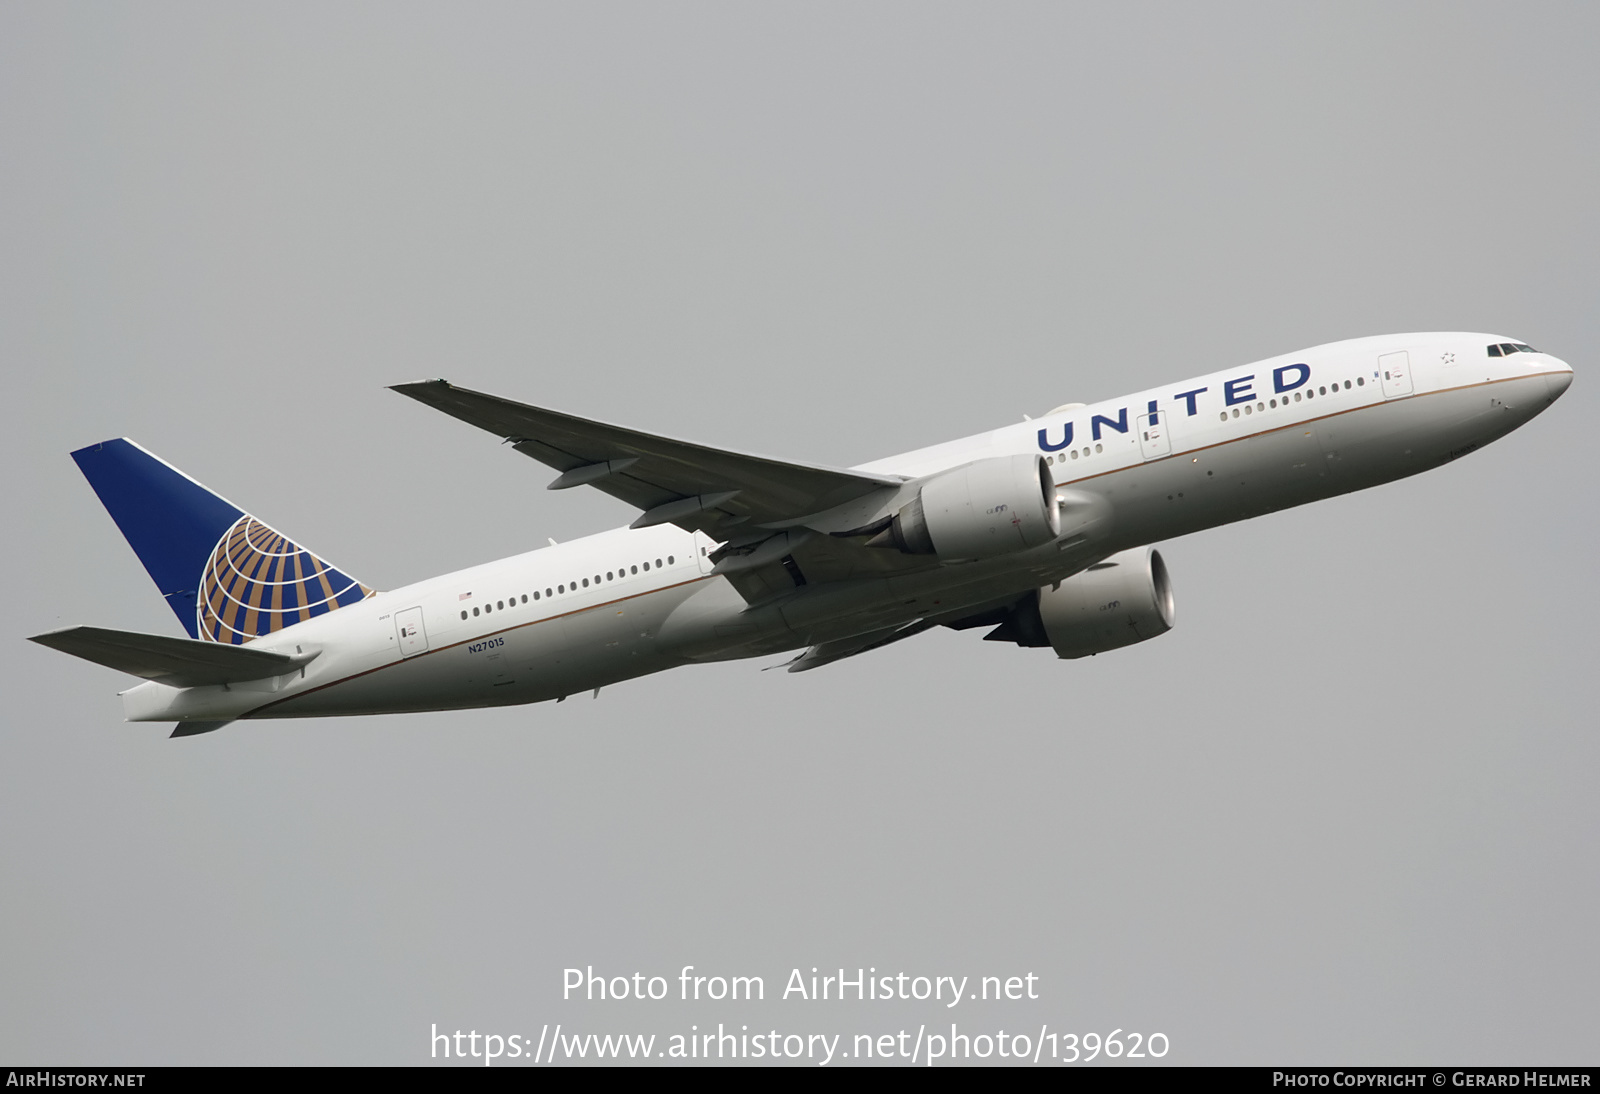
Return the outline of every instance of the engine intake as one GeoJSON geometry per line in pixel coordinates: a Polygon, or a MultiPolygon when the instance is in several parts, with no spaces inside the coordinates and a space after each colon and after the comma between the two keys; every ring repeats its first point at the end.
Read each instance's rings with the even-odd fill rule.
{"type": "Polygon", "coordinates": [[[896,513],[885,528],[867,542],[867,546],[896,548],[906,553],[936,555],[942,559],[983,559],[1033,548],[1053,541],[1060,532],[1061,524],[1054,483],[1043,457],[1036,454],[983,459],[933,476],[921,488],[915,498],[896,513]]]}
{"type": "Polygon", "coordinates": [[[1154,548],[1144,547],[1119,553],[1072,577],[1028,595],[985,640],[1010,641],[1026,647],[1052,647],[1060,658],[1075,659],[1135,644],[1166,633],[1175,623],[1175,603],[1169,576],[1161,555],[1154,548]]]}

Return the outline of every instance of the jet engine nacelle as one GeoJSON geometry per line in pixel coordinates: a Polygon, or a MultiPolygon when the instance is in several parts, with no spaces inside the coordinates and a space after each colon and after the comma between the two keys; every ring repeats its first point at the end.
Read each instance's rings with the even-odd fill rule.
{"type": "Polygon", "coordinates": [[[984,559],[1041,546],[1054,540],[1060,532],[1060,516],[1053,479],[1042,456],[1035,454],[987,458],[935,475],[921,487],[916,497],[893,517],[890,524],[869,541],[869,546],[894,547],[911,554],[932,554],[944,559],[984,559]]]}
{"type": "Polygon", "coordinates": [[[1038,611],[1051,646],[1060,658],[1079,658],[1138,643],[1168,632],[1175,623],[1175,602],[1170,580],[1160,553],[1147,546],[1119,553],[1054,586],[1039,590],[1038,611]]]}
{"type": "Polygon", "coordinates": [[[1115,554],[1085,571],[1027,596],[986,639],[1033,647],[1051,646],[1060,658],[1079,658],[1127,646],[1164,634],[1175,624],[1174,597],[1166,568],[1159,552],[1149,546],[1115,554]]]}

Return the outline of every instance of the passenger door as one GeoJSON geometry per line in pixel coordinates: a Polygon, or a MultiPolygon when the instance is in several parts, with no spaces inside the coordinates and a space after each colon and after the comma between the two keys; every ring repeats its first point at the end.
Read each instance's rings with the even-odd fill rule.
{"type": "Polygon", "coordinates": [[[703,532],[695,531],[693,539],[700,574],[710,574],[714,565],[709,556],[710,552],[718,543],[703,532]]]}
{"type": "Polygon", "coordinates": [[[405,658],[428,651],[428,644],[422,618],[423,610],[418,606],[396,613],[395,624],[401,655],[405,658]]]}
{"type": "Polygon", "coordinates": [[[1409,395],[1413,392],[1412,378],[1409,363],[1409,355],[1406,350],[1378,356],[1378,365],[1383,392],[1386,399],[1409,395]]]}
{"type": "Polygon", "coordinates": [[[1167,411],[1158,411],[1153,414],[1137,414],[1137,424],[1140,435],[1140,448],[1145,461],[1171,455],[1171,443],[1167,431],[1167,411]]]}

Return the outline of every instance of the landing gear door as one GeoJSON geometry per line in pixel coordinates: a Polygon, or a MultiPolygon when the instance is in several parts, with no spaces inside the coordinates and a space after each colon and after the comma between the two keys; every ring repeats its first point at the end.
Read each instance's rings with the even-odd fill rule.
{"type": "Polygon", "coordinates": [[[1408,352],[1401,351],[1378,356],[1378,366],[1383,392],[1386,399],[1409,395],[1413,392],[1412,380],[1408,352]]]}
{"type": "Polygon", "coordinates": [[[404,610],[395,614],[395,624],[400,651],[404,659],[429,650],[422,617],[423,612],[420,606],[404,610]]]}
{"type": "Polygon", "coordinates": [[[1167,431],[1167,411],[1158,411],[1153,414],[1138,414],[1137,419],[1142,454],[1145,461],[1171,455],[1171,443],[1167,431]]]}

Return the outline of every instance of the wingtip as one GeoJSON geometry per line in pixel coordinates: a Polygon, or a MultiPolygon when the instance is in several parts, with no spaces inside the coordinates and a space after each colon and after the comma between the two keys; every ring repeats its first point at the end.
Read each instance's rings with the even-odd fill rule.
{"type": "Polygon", "coordinates": [[[216,731],[232,723],[234,719],[225,719],[210,721],[179,721],[168,739],[179,738],[199,735],[216,731]]]}
{"type": "Polygon", "coordinates": [[[39,644],[48,648],[59,649],[59,641],[65,637],[75,634],[84,629],[81,625],[72,627],[58,628],[30,636],[26,636],[26,640],[39,644]]]}
{"type": "Polygon", "coordinates": [[[408,382],[389,386],[389,390],[395,391],[402,394],[411,395],[429,389],[451,388],[452,385],[442,377],[428,380],[408,382]]]}

